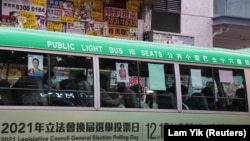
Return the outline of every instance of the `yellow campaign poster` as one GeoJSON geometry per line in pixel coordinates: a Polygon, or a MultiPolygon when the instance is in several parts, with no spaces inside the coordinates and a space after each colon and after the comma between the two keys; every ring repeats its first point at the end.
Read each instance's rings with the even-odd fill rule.
{"type": "Polygon", "coordinates": [[[128,0],[126,4],[127,10],[135,12],[139,12],[140,8],[140,1],[138,0],[128,0]]]}
{"type": "Polygon", "coordinates": [[[129,39],[132,40],[137,40],[137,28],[124,27],[120,26],[109,26],[109,35],[107,36],[115,38],[129,39]]]}
{"type": "Polygon", "coordinates": [[[79,5],[81,6],[78,11],[80,19],[78,20],[82,21],[86,21],[86,20],[88,21],[92,19],[97,20],[103,20],[103,0],[85,0],[81,1],[83,4],[82,6],[81,2],[79,5]]]}
{"type": "Polygon", "coordinates": [[[62,26],[63,28],[63,23],[59,22],[48,21],[47,24],[47,30],[50,31],[62,32],[63,31],[62,26]]]}
{"type": "Polygon", "coordinates": [[[39,22],[38,24],[37,18],[34,12],[22,11],[20,11],[19,14],[20,15],[19,18],[23,18],[22,22],[21,20],[19,24],[23,24],[20,26],[23,26],[25,28],[37,29],[39,26],[39,22]]]}
{"type": "Polygon", "coordinates": [[[34,4],[42,6],[46,6],[47,2],[47,0],[31,0],[31,3],[34,4]]]}

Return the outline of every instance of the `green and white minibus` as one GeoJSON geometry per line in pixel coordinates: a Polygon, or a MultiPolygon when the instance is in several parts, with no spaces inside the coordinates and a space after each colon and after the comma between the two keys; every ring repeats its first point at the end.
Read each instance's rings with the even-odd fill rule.
{"type": "Polygon", "coordinates": [[[83,141],[87,140],[104,141],[112,140],[117,141],[145,141],[149,140],[162,141],[164,137],[163,125],[205,125],[209,124],[242,125],[250,125],[249,101],[250,79],[250,54],[248,49],[236,50],[217,48],[206,48],[191,46],[166,44],[83,35],[16,28],[0,27],[0,34],[0,141],[83,141]],[[32,63],[33,59],[38,60],[38,67],[42,72],[35,69],[32,63]]]}

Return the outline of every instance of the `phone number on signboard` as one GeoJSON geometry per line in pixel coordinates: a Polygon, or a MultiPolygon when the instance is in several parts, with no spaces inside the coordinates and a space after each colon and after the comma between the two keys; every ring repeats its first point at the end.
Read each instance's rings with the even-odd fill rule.
{"type": "Polygon", "coordinates": [[[127,19],[115,17],[106,16],[106,20],[108,21],[108,24],[115,25],[124,26],[133,27],[137,27],[137,20],[131,19],[127,19]]]}
{"type": "Polygon", "coordinates": [[[4,3],[4,7],[11,7],[17,10],[22,10],[36,12],[41,12],[45,13],[45,8],[43,7],[39,7],[26,5],[14,4],[12,4],[4,3]]]}

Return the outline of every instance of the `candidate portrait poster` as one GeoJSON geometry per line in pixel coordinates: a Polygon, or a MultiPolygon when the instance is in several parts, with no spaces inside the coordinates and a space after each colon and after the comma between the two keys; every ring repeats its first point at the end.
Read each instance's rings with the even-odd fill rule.
{"type": "Polygon", "coordinates": [[[116,63],[116,70],[117,78],[117,82],[129,82],[128,69],[128,64],[126,63],[116,63]]]}
{"type": "Polygon", "coordinates": [[[42,77],[43,75],[43,56],[41,55],[35,55],[29,54],[28,57],[28,75],[31,76],[35,76],[42,77]]]}

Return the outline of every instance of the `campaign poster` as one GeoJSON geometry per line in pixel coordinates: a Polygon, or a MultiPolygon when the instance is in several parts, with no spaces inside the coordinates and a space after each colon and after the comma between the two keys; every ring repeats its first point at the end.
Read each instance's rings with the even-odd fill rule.
{"type": "Polygon", "coordinates": [[[128,69],[128,63],[116,63],[116,67],[117,77],[117,82],[129,82],[128,69]]]}
{"type": "Polygon", "coordinates": [[[41,55],[35,55],[29,54],[28,57],[28,75],[31,76],[35,76],[42,77],[43,75],[43,56],[41,55]]]}

